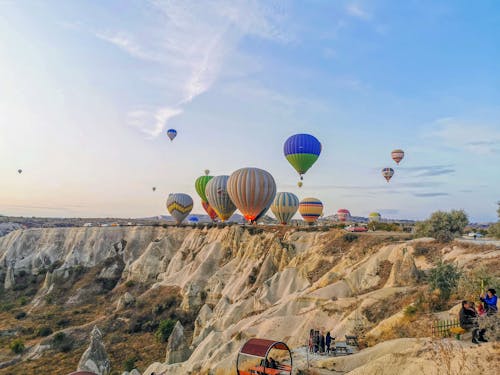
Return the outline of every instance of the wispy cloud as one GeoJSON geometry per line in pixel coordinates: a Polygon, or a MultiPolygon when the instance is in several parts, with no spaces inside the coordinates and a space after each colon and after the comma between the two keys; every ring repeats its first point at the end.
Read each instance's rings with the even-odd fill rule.
{"type": "Polygon", "coordinates": [[[371,19],[372,17],[373,16],[360,5],[355,3],[351,3],[346,6],[346,11],[349,15],[360,19],[367,20],[371,19]]]}
{"type": "Polygon", "coordinates": [[[432,131],[430,136],[436,138],[446,146],[460,150],[480,154],[487,154],[500,153],[500,131],[498,126],[494,127],[481,124],[475,124],[465,123],[451,117],[435,120],[435,126],[436,130],[432,131]]]}
{"type": "Polygon", "coordinates": [[[406,167],[405,170],[408,171],[411,176],[418,177],[431,177],[450,174],[454,174],[455,170],[452,165],[435,165],[433,166],[406,167]]]}
{"type": "Polygon", "coordinates": [[[443,196],[447,196],[451,195],[449,193],[441,192],[432,192],[428,193],[413,193],[414,196],[419,197],[435,197],[443,196]]]}
{"type": "Polygon", "coordinates": [[[150,61],[160,64],[169,84],[165,89],[169,97],[165,104],[152,108],[141,104],[129,112],[129,123],[151,136],[157,136],[164,130],[169,120],[185,111],[188,104],[211,88],[219,77],[226,59],[236,48],[242,38],[249,35],[281,43],[290,41],[289,34],[282,30],[282,21],[286,16],[286,11],[281,4],[268,1],[240,1],[218,0],[209,3],[196,1],[152,1],[144,3],[144,7],[153,7],[156,13],[144,12],[150,17],[142,22],[143,26],[131,31],[115,30],[100,31],[95,33],[97,37],[115,46],[134,58],[150,61]]]}

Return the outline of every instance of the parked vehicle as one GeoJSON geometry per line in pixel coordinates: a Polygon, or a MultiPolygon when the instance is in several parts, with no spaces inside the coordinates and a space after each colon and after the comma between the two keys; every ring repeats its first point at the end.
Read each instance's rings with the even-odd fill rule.
{"type": "Polygon", "coordinates": [[[368,230],[369,229],[363,226],[348,226],[350,227],[346,227],[345,229],[350,232],[367,232],[368,230]]]}

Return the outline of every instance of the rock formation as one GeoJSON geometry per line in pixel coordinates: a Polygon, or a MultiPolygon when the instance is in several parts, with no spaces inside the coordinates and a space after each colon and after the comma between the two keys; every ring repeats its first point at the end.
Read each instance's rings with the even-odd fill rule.
{"type": "Polygon", "coordinates": [[[77,370],[80,371],[87,371],[96,373],[98,375],[109,375],[111,367],[109,359],[102,341],[102,334],[98,328],[95,325],[90,336],[90,342],[89,346],[82,356],[79,362],[77,370]]]}
{"type": "Polygon", "coordinates": [[[166,363],[171,364],[181,362],[183,362],[188,359],[191,353],[188,345],[187,340],[184,334],[184,329],[181,323],[177,321],[167,343],[166,359],[166,363]]]}

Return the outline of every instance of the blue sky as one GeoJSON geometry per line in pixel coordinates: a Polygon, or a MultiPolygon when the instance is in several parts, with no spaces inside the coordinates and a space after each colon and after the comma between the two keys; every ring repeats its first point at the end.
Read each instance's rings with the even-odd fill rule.
{"type": "Polygon", "coordinates": [[[354,216],[379,211],[386,217],[423,219],[436,209],[464,208],[475,222],[496,220],[496,201],[500,199],[500,79],[498,37],[500,5],[497,1],[318,1],[211,1],[10,1],[0,3],[0,164],[1,183],[0,214],[39,216],[111,216],[134,217],[165,213],[165,200],[169,192],[186,192],[196,198],[195,212],[202,212],[192,183],[207,167],[214,174],[229,174],[240,167],[257,166],[272,172],[280,191],[292,191],[301,198],[312,196],[324,201],[326,215],[347,207],[354,216]],[[306,175],[303,189],[296,188],[297,176],[282,154],[284,139],[299,131],[314,134],[323,144],[322,156],[306,175]],[[398,168],[389,157],[392,148],[404,148],[407,156],[398,168]],[[397,170],[389,185],[379,173],[387,165],[397,170]],[[171,143],[164,134],[169,127],[178,129],[178,137],[171,143]]]}

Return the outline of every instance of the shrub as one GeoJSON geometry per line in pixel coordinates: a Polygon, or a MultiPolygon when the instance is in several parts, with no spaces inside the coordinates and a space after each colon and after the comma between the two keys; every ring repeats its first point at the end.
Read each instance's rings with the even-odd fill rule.
{"type": "Polygon", "coordinates": [[[17,313],[16,312],[15,319],[19,320],[23,319],[27,316],[26,312],[22,311],[21,311],[17,313]]]}
{"type": "Polygon", "coordinates": [[[42,337],[46,337],[52,334],[53,332],[51,328],[47,326],[43,326],[45,327],[40,327],[37,331],[37,336],[42,337]]]}
{"type": "Polygon", "coordinates": [[[404,315],[408,317],[412,317],[415,316],[418,310],[417,307],[413,305],[410,305],[406,307],[404,311],[404,315]]]}
{"type": "Polygon", "coordinates": [[[127,280],[125,283],[125,286],[128,288],[134,287],[136,285],[135,281],[131,280],[127,280]]]}
{"type": "Polygon", "coordinates": [[[429,219],[422,222],[417,223],[415,227],[415,232],[418,237],[432,237],[441,242],[448,242],[452,241],[454,237],[462,234],[466,225],[468,224],[468,218],[466,214],[463,210],[453,210],[449,212],[439,211],[434,212],[429,219]]]}
{"type": "Polygon", "coordinates": [[[58,332],[53,337],[51,345],[54,350],[57,350],[63,353],[66,353],[72,350],[74,342],[72,338],[64,333],[62,332],[58,332]]]}
{"type": "Polygon", "coordinates": [[[21,306],[25,306],[28,302],[28,301],[27,297],[24,296],[19,299],[19,303],[21,306]]]}
{"type": "Polygon", "coordinates": [[[345,233],[343,236],[343,240],[350,243],[358,239],[358,235],[357,235],[353,233],[345,233]]]}
{"type": "Polygon", "coordinates": [[[170,336],[173,330],[176,323],[176,321],[171,319],[166,319],[168,320],[162,320],[155,334],[156,337],[159,342],[166,342],[170,336]]]}
{"type": "Polygon", "coordinates": [[[127,358],[124,363],[124,370],[129,372],[136,368],[136,363],[138,359],[137,357],[129,357],[131,358],[127,358]]]}
{"type": "Polygon", "coordinates": [[[457,287],[461,274],[457,267],[452,264],[445,264],[441,262],[438,266],[430,271],[429,276],[429,285],[431,290],[439,290],[442,301],[448,301],[453,290],[457,287]]]}
{"type": "Polygon", "coordinates": [[[16,354],[20,354],[25,351],[25,346],[22,340],[18,339],[17,339],[12,342],[11,342],[10,346],[9,346],[12,352],[16,354]]]}
{"type": "Polygon", "coordinates": [[[66,327],[70,324],[70,320],[66,318],[63,318],[61,319],[56,322],[57,326],[62,328],[66,327]]]}

